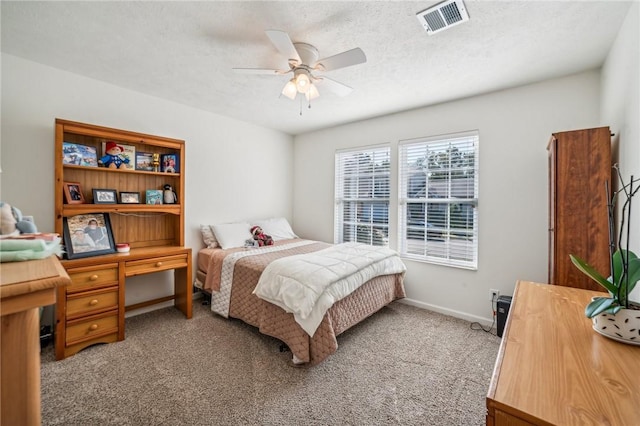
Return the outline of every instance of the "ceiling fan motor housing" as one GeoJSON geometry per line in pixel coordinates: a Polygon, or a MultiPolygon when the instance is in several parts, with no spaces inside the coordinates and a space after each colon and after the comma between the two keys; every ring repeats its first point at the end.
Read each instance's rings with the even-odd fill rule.
{"type": "Polygon", "coordinates": [[[318,59],[319,55],[318,50],[313,46],[309,44],[305,43],[293,43],[298,54],[301,62],[298,66],[305,65],[309,69],[314,66],[318,59]]]}

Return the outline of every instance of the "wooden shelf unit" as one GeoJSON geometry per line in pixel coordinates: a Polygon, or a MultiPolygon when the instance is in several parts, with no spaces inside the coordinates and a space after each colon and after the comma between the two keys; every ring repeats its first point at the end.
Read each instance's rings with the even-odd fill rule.
{"type": "MultiPolygon", "coordinates": [[[[131,249],[129,253],[117,253],[61,261],[72,280],[71,286],[59,289],[56,306],[56,359],[62,359],[96,343],[109,343],[124,339],[124,312],[173,299],[175,304],[189,319],[192,315],[192,249],[184,247],[184,201],[185,141],[64,120],[56,119],[55,126],[55,231],[63,236],[64,219],[72,216],[95,213],[108,213],[115,243],[128,243],[131,249]],[[178,155],[178,173],[105,168],[63,164],[63,141],[95,148],[99,159],[103,153],[102,146],[108,141],[134,146],[137,152],[178,155]],[[127,277],[163,271],[174,270],[174,295],[159,298],[125,307],[125,282],[127,277]],[[141,204],[93,204],[93,189],[113,189],[119,192],[139,192],[141,204]],[[170,184],[177,193],[178,203],[157,205],[145,204],[145,192],[149,189],[161,190],[165,184],[170,184]],[[64,182],[78,182],[85,200],[85,204],[66,204],[64,197],[64,182]]],[[[130,160],[135,164],[135,157],[130,160]]]]}

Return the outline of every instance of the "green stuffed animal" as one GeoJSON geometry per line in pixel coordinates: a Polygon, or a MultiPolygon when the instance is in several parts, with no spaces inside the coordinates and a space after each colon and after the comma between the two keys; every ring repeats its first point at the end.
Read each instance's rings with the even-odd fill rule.
{"type": "Polygon", "coordinates": [[[37,228],[31,216],[23,216],[21,211],[17,208],[7,203],[0,201],[0,236],[11,236],[21,234],[25,234],[38,233],[37,228]]]}

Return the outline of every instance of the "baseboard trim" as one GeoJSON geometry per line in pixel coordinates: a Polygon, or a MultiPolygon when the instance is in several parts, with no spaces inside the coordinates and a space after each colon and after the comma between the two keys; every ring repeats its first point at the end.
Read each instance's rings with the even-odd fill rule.
{"type": "MultiPolygon", "coordinates": [[[[462,319],[471,322],[477,322],[487,327],[492,325],[493,321],[491,318],[485,318],[473,315],[467,313],[446,308],[436,305],[426,303],[412,299],[408,298],[404,298],[397,301],[401,303],[420,308],[432,311],[446,315],[462,319]]],[[[495,323],[494,326],[495,329],[495,323]]]]}

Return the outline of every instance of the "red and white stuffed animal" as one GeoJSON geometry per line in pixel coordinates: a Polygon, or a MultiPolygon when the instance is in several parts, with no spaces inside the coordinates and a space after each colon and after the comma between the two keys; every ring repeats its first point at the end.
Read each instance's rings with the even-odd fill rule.
{"type": "Polygon", "coordinates": [[[272,245],[274,244],[272,237],[264,233],[260,226],[253,226],[250,230],[254,240],[257,241],[259,247],[265,246],[272,245]]]}

